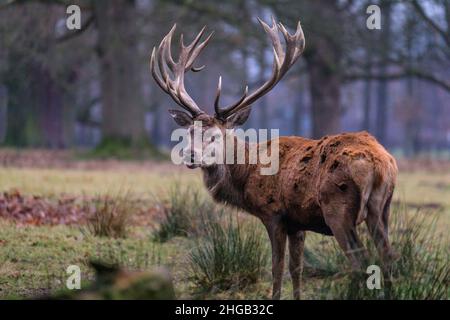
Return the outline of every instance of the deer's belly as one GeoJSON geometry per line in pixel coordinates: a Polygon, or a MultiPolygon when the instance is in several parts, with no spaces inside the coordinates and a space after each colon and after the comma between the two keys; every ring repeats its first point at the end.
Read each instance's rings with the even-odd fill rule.
{"type": "Polygon", "coordinates": [[[272,194],[267,195],[263,193],[253,192],[246,193],[244,204],[241,208],[254,215],[261,218],[279,217],[284,223],[289,233],[294,233],[301,230],[307,230],[326,235],[332,235],[332,231],[325,222],[322,212],[317,202],[315,201],[313,196],[305,196],[300,194],[290,199],[272,194]]]}
{"type": "Polygon", "coordinates": [[[331,230],[326,223],[323,217],[321,210],[319,206],[315,204],[310,204],[312,205],[300,207],[296,206],[288,209],[286,213],[283,214],[282,219],[284,223],[287,230],[288,234],[292,234],[301,230],[311,231],[326,235],[333,235],[331,230]]]}

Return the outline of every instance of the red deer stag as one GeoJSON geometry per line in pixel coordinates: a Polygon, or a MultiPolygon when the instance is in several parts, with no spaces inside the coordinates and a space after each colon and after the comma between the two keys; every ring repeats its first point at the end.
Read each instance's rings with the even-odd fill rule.
{"type": "MultiPolygon", "coordinates": [[[[383,261],[387,263],[394,257],[388,238],[388,228],[389,208],[396,181],[397,169],[395,160],[372,136],[365,132],[326,136],[319,140],[313,140],[300,137],[281,137],[268,141],[269,147],[276,139],[279,147],[279,171],[273,175],[260,175],[260,164],[238,164],[204,163],[189,165],[190,168],[201,167],[205,184],[214,199],[242,209],[259,218],[267,229],[272,249],[273,299],[280,299],[286,242],[288,238],[290,259],[289,266],[295,299],[300,298],[300,280],[302,271],[305,234],[307,230],[327,235],[333,235],[355,269],[361,269],[366,254],[355,227],[365,221],[383,261]]],[[[194,61],[209,41],[212,34],[200,42],[205,31],[204,27],[189,46],[185,46],[181,37],[179,58],[175,62],[171,54],[171,40],[176,26],[164,37],[158,48],[153,49],[150,64],[152,74],[157,84],[181,107],[187,111],[168,110],[178,125],[192,129],[194,121],[199,121],[204,129],[213,128],[223,133],[227,130],[243,124],[250,114],[251,104],[271,90],[287,72],[303,52],[305,45],[304,35],[299,22],[295,34],[290,34],[281,23],[276,23],[273,19],[272,27],[260,21],[273,46],[274,62],[271,78],[250,95],[247,90],[237,102],[227,107],[218,107],[222,84],[220,79],[214,105],[215,115],[211,116],[202,111],[187,92],[184,86],[184,74],[190,70],[197,72],[204,68],[193,67],[194,61]],[[284,50],[279,37],[280,31],[286,44],[284,50]]]]}

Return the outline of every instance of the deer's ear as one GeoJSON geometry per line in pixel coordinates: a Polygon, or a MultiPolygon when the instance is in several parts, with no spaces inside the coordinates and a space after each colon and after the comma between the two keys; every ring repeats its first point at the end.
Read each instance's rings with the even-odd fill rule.
{"type": "Polygon", "coordinates": [[[178,125],[184,127],[190,126],[193,122],[193,118],[187,113],[182,111],[170,109],[169,112],[170,114],[178,125]]]}
{"type": "Polygon", "coordinates": [[[247,120],[250,114],[251,110],[251,106],[249,106],[239,111],[227,118],[227,127],[233,128],[244,124],[247,120]]]}

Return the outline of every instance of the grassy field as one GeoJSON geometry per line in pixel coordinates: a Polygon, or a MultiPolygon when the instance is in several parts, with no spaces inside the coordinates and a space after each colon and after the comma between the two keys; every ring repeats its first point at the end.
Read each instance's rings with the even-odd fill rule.
{"type": "MultiPolygon", "coordinates": [[[[164,242],[155,240],[155,229],[136,225],[130,226],[128,236],[122,239],[95,236],[86,232],[82,226],[68,226],[64,225],[50,226],[17,225],[13,222],[0,219],[0,298],[21,298],[44,294],[63,288],[65,284],[67,266],[74,264],[81,266],[84,280],[90,281],[93,275],[88,263],[90,259],[95,258],[118,263],[132,269],[142,270],[155,265],[167,266],[174,279],[177,296],[183,298],[230,298],[265,299],[271,296],[271,281],[269,261],[266,261],[259,280],[243,288],[229,288],[225,290],[215,290],[201,291],[193,282],[188,271],[189,260],[192,250],[200,245],[197,237],[175,236],[164,242]]],[[[163,164],[156,164],[151,166],[121,166],[105,169],[98,168],[86,170],[74,169],[0,168],[0,191],[19,190],[22,194],[37,195],[50,198],[57,198],[63,194],[78,196],[86,195],[97,196],[127,192],[150,203],[157,201],[166,201],[169,196],[169,190],[175,185],[189,186],[201,188],[201,177],[199,172],[163,164]]],[[[432,215],[439,217],[436,233],[446,233],[450,224],[450,172],[434,172],[423,170],[410,171],[400,174],[395,200],[406,205],[409,214],[432,215]],[[420,206],[420,212],[416,213],[420,206]]],[[[305,274],[303,284],[303,298],[311,299],[324,297],[323,291],[327,285],[327,275],[311,271],[305,274]]],[[[307,245],[311,252],[319,251],[322,246],[334,247],[334,239],[317,235],[313,235],[307,238],[307,245]]],[[[291,299],[290,277],[286,275],[282,298],[291,299]]],[[[252,224],[253,218],[239,213],[240,218],[252,224]]],[[[256,229],[262,232],[261,226],[254,224],[256,229]]],[[[264,241],[265,251],[269,241],[264,241]]]]}

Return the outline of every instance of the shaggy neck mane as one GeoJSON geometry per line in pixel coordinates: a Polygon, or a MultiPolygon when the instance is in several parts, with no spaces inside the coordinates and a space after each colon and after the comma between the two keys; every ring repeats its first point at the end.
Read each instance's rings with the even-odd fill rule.
{"type": "MultiPolygon", "coordinates": [[[[249,165],[246,157],[245,164],[217,164],[206,168],[202,168],[204,182],[209,192],[216,201],[229,204],[237,207],[244,208],[243,194],[249,173],[250,167],[255,165],[249,165]]],[[[245,146],[245,154],[248,155],[248,144],[246,141],[245,146]]]]}

